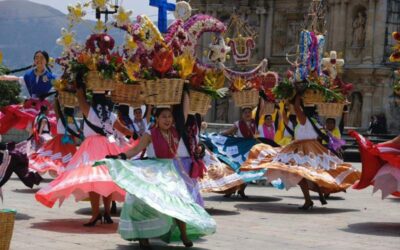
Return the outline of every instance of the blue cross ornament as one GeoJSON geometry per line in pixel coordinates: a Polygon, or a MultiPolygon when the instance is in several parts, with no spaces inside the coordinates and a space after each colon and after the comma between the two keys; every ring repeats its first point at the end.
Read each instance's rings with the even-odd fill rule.
{"type": "Polygon", "coordinates": [[[168,3],[168,0],[150,0],[150,6],[157,7],[158,7],[158,27],[160,32],[162,33],[166,33],[167,31],[167,11],[175,11],[176,5],[172,3],[168,3]]]}

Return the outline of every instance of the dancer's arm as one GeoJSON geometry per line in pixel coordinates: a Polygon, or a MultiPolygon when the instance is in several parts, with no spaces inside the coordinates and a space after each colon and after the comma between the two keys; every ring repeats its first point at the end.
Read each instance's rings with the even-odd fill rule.
{"type": "Polygon", "coordinates": [[[128,159],[138,154],[144,150],[151,142],[151,136],[147,133],[145,133],[140,139],[140,141],[138,145],[136,147],[132,148],[125,152],[126,156],[128,159]]]}
{"type": "Polygon", "coordinates": [[[87,103],[86,98],[85,92],[82,88],[78,88],[77,91],[77,98],[79,106],[83,115],[87,117],[88,117],[90,108],[90,105],[87,103]]]}
{"type": "Polygon", "coordinates": [[[113,125],[114,128],[126,136],[132,136],[133,132],[128,128],[118,119],[117,118],[113,125]]]}
{"type": "Polygon", "coordinates": [[[221,132],[222,135],[227,136],[237,134],[235,133],[239,130],[238,129],[234,124],[232,127],[228,129],[221,132]]]}
{"type": "Polygon", "coordinates": [[[294,108],[297,118],[302,126],[303,125],[307,122],[306,121],[307,117],[305,115],[301,107],[301,97],[300,95],[296,95],[294,104],[294,108]]]}
{"type": "Polygon", "coordinates": [[[183,98],[183,110],[184,118],[184,122],[185,124],[190,110],[190,102],[188,92],[185,92],[183,98]]]}
{"type": "Polygon", "coordinates": [[[145,118],[147,123],[150,123],[151,116],[152,114],[153,106],[151,105],[146,105],[146,110],[144,115],[144,119],[145,118]]]}

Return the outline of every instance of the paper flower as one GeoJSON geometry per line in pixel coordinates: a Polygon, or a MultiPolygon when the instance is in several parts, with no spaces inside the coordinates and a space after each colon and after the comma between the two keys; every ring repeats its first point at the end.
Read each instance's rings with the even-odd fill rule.
{"type": "Polygon", "coordinates": [[[206,70],[200,67],[196,64],[194,65],[192,75],[189,80],[191,85],[195,87],[200,87],[204,82],[206,70]]]}
{"type": "Polygon", "coordinates": [[[96,33],[100,33],[104,32],[104,31],[107,27],[105,23],[103,21],[99,20],[98,19],[94,28],[94,32],[96,33]]]}
{"type": "Polygon", "coordinates": [[[178,71],[179,75],[182,79],[186,79],[188,76],[192,74],[194,65],[195,65],[196,61],[194,57],[188,52],[184,52],[184,53],[176,58],[175,62],[178,66],[178,71]]]}
{"type": "Polygon", "coordinates": [[[245,80],[241,77],[236,77],[233,82],[233,86],[234,90],[238,91],[242,91],[246,87],[245,80]]]}
{"type": "Polygon", "coordinates": [[[159,51],[155,53],[154,54],[152,67],[158,72],[162,74],[163,74],[169,71],[171,68],[173,64],[173,51],[169,49],[165,48],[163,48],[159,51]]]}
{"type": "Polygon", "coordinates": [[[92,1],[91,5],[93,9],[98,9],[96,8],[102,9],[102,10],[106,8],[106,6],[109,1],[110,0],[92,0],[92,1]]]}
{"type": "Polygon", "coordinates": [[[223,87],[224,86],[225,78],[224,72],[221,70],[209,69],[211,70],[207,70],[204,80],[205,85],[213,89],[219,89],[223,87]]]}
{"type": "Polygon", "coordinates": [[[114,17],[116,21],[118,27],[121,27],[125,25],[129,25],[131,21],[130,18],[131,14],[132,16],[132,11],[125,11],[125,10],[122,6],[120,7],[119,8],[117,14],[114,15],[114,17]]]}
{"type": "Polygon", "coordinates": [[[75,35],[75,33],[64,28],[62,28],[61,31],[62,36],[61,37],[57,39],[56,43],[64,47],[64,50],[68,50],[69,49],[74,45],[75,41],[74,37],[75,35]]]}
{"type": "Polygon", "coordinates": [[[217,42],[209,45],[210,52],[208,56],[209,59],[213,62],[220,62],[224,63],[226,60],[227,52],[228,54],[231,50],[231,48],[225,44],[224,39],[221,37],[220,36],[217,40],[217,42]]]}
{"type": "Polygon", "coordinates": [[[139,28],[134,31],[134,34],[137,35],[143,40],[143,44],[146,50],[153,50],[156,43],[163,44],[164,44],[164,39],[158,29],[151,20],[151,19],[144,15],[140,15],[142,16],[138,16],[137,21],[139,24],[139,28]]]}
{"type": "Polygon", "coordinates": [[[82,19],[86,14],[86,13],[83,9],[83,7],[80,2],[74,6],[70,5],[67,7],[68,11],[68,13],[67,17],[71,24],[76,24],[82,21],[82,19]]]}
{"type": "Polygon", "coordinates": [[[136,42],[132,36],[128,34],[125,35],[125,40],[124,49],[125,49],[127,54],[131,56],[135,54],[138,48],[138,46],[136,42]]]}
{"type": "Polygon", "coordinates": [[[140,71],[140,64],[139,62],[135,62],[127,61],[129,62],[125,62],[124,65],[127,75],[131,81],[135,81],[137,80],[137,76],[140,71]]]}

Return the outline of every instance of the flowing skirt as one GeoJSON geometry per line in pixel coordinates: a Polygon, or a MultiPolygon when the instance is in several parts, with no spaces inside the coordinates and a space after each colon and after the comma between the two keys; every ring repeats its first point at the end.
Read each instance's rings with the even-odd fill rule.
{"type": "Polygon", "coordinates": [[[296,185],[304,178],[318,187],[310,184],[310,188],[315,191],[317,187],[324,193],[333,193],[343,191],[356,182],[360,178],[360,173],[349,164],[342,163],[341,159],[331,153],[316,140],[303,140],[299,141],[294,141],[281,149],[272,147],[264,144],[259,144],[253,147],[249,155],[249,159],[242,165],[241,170],[246,171],[264,168],[267,169],[266,175],[268,181],[279,179],[283,182],[285,188],[288,189],[296,185]]]}
{"type": "Polygon", "coordinates": [[[75,145],[69,143],[63,144],[62,139],[63,135],[59,134],[54,137],[54,138],[43,145],[40,149],[29,156],[29,167],[34,170],[42,174],[46,173],[48,171],[56,175],[60,175],[65,169],[71,159],[77,150],[75,145]]]}
{"type": "Polygon", "coordinates": [[[42,105],[48,106],[49,108],[48,118],[51,125],[50,124],[51,133],[56,135],[56,129],[57,123],[54,111],[51,109],[51,105],[47,100],[42,101],[35,99],[29,99],[22,105],[11,105],[1,108],[2,115],[0,118],[0,134],[4,134],[8,132],[12,128],[20,130],[26,129],[29,125],[33,123],[35,118],[38,114],[42,105]]]}
{"type": "Polygon", "coordinates": [[[112,199],[118,201],[124,201],[125,195],[125,191],[115,184],[108,171],[107,167],[103,165],[96,167],[92,167],[95,161],[101,160],[107,155],[115,155],[120,153],[121,151],[117,144],[109,142],[107,138],[103,136],[91,136],[86,138],[72,158],[67,166],[65,171],[54,180],[36,193],[35,198],[44,205],[52,208],[57,200],[59,200],[61,206],[64,200],[68,198],[71,194],[74,195],[76,201],[80,201],[89,197],[89,192],[94,192],[106,197],[112,195],[112,199]]]}
{"type": "Polygon", "coordinates": [[[362,189],[368,187],[369,185],[373,185],[373,192],[380,190],[382,191],[382,200],[391,194],[400,198],[400,145],[380,144],[375,145],[353,130],[349,134],[356,139],[358,143],[361,156],[362,166],[362,171],[360,181],[353,186],[354,189],[362,189]]]}
{"type": "Polygon", "coordinates": [[[167,242],[180,240],[180,233],[175,221],[175,218],[186,223],[187,227],[187,234],[190,239],[194,239],[206,235],[213,234],[216,229],[216,223],[202,206],[197,197],[197,193],[192,190],[192,183],[187,182],[187,173],[181,173],[183,165],[187,163],[169,159],[155,159],[131,161],[127,161],[107,159],[105,162],[114,181],[122,188],[128,192],[122,209],[118,231],[123,239],[130,240],[136,240],[142,238],[151,238],[160,237],[167,242]]]}

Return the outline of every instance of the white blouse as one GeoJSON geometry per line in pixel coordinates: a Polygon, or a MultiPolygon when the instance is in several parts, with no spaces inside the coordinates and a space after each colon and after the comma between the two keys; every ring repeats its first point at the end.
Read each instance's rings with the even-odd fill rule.
{"type": "MultiPolygon", "coordinates": [[[[94,108],[90,107],[89,114],[87,118],[92,124],[97,126],[101,128],[102,126],[102,124],[99,118],[96,113],[93,109],[94,108]]],[[[114,113],[110,113],[111,124],[107,122],[104,124],[106,125],[105,129],[110,132],[114,130],[113,129],[112,127],[114,123],[117,119],[117,117],[114,113]]],[[[89,127],[85,121],[84,125],[83,130],[85,137],[97,135],[99,135],[89,127]]]]}
{"type": "MultiPolygon", "coordinates": [[[[316,139],[318,138],[318,134],[317,133],[314,129],[311,123],[307,117],[306,122],[303,126],[299,123],[296,127],[295,132],[295,139],[298,140],[303,140],[316,139]]],[[[316,125],[318,128],[322,128],[321,127],[317,122],[316,125]]]]}

